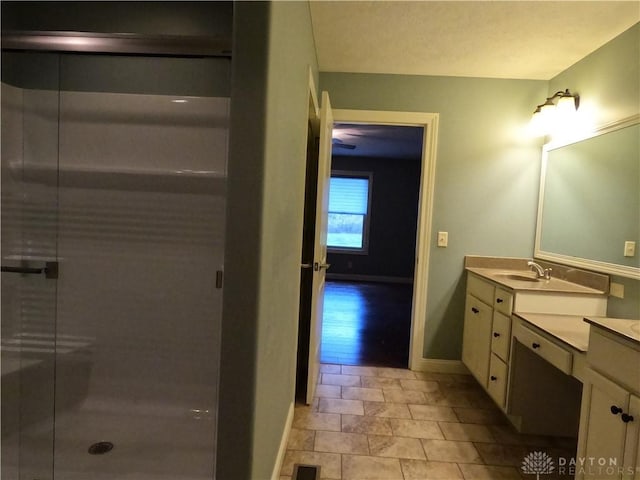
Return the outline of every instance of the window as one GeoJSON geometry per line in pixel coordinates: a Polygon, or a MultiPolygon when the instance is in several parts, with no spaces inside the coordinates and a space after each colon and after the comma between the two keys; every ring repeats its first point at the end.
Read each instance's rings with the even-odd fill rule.
{"type": "Polygon", "coordinates": [[[327,246],[331,251],[338,252],[367,253],[368,241],[371,174],[363,173],[333,172],[330,181],[327,246]]]}

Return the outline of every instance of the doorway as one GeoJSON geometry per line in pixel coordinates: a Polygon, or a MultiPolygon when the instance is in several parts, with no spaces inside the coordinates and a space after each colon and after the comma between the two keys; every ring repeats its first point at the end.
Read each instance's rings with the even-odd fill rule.
{"type": "Polygon", "coordinates": [[[411,313],[415,267],[417,226],[424,128],[419,126],[407,126],[335,122],[333,129],[332,175],[329,197],[328,262],[332,265],[327,275],[322,340],[322,362],[407,368],[409,360],[411,313]]]}
{"type": "MultiPolygon", "coordinates": [[[[408,367],[415,370],[425,370],[429,368],[429,360],[423,358],[426,312],[427,290],[433,202],[434,196],[435,171],[439,114],[430,113],[381,111],[353,110],[332,110],[334,122],[421,127],[423,131],[423,143],[422,148],[415,253],[415,266],[413,276],[413,290],[412,294],[408,367]]],[[[299,394],[305,389],[303,380],[308,378],[299,352],[309,352],[309,338],[299,336],[297,397],[305,398],[299,394]]],[[[301,308],[300,315],[300,332],[308,331],[309,318],[301,308]]],[[[314,118],[318,118],[318,110],[316,101],[314,118]]],[[[311,97],[314,97],[315,88],[311,88],[311,97]]],[[[305,262],[304,257],[302,263],[304,269],[305,262]]]]}
{"type": "Polygon", "coordinates": [[[432,222],[439,115],[434,113],[334,109],[333,113],[334,121],[338,123],[369,124],[423,127],[423,144],[422,151],[415,253],[415,265],[413,277],[413,294],[408,369],[417,370],[425,370],[430,367],[428,359],[423,357],[427,298],[428,276],[432,230],[432,222]]]}

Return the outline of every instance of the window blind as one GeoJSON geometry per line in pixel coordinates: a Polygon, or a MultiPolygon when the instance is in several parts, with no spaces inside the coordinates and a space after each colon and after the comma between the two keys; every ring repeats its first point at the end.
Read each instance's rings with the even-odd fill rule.
{"type": "Polygon", "coordinates": [[[369,183],[368,179],[362,178],[333,177],[330,179],[329,212],[335,213],[367,214],[368,194],[369,183]]]}

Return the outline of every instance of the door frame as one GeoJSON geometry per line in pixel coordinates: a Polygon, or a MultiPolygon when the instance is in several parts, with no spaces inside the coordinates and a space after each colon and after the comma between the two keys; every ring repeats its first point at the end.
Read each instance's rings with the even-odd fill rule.
{"type": "Polygon", "coordinates": [[[424,358],[425,327],[427,318],[427,294],[433,210],[439,114],[434,113],[389,111],[333,109],[334,122],[373,124],[401,126],[424,127],[420,185],[416,241],[414,282],[411,321],[409,359],[409,370],[429,370],[429,365],[432,361],[424,358]]]}

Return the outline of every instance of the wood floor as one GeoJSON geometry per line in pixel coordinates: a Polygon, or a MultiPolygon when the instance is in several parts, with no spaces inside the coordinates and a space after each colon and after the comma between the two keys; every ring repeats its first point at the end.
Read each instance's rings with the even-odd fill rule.
{"type": "Polygon", "coordinates": [[[408,364],[413,285],[360,282],[327,281],[325,288],[321,357],[321,362],[348,365],[363,365],[406,368],[408,364]]]}

